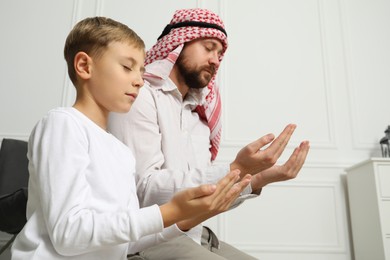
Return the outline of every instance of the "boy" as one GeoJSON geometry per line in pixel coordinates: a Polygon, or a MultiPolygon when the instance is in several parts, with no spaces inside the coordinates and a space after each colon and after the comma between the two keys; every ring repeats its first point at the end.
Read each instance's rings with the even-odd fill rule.
{"type": "Polygon", "coordinates": [[[128,147],[107,132],[107,119],[110,112],[128,112],[143,84],[144,44],[137,34],[126,26],[108,18],[96,17],[85,19],[77,23],[66,39],[64,54],[68,67],[69,76],[77,91],[76,100],[73,107],[53,109],[37,123],[30,136],[28,152],[30,178],[29,183],[29,198],[27,206],[27,223],[14,242],[12,249],[12,259],[126,259],[127,254],[180,235],[182,230],[188,230],[206,218],[228,209],[230,205],[249,182],[250,176],[235,184],[238,179],[239,171],[233,171],[215,185],[205,185],[179,192],[167,203],[160,206],[154,205],[140,209],[138,202],[134,177],[135,161],[128,147]]]}

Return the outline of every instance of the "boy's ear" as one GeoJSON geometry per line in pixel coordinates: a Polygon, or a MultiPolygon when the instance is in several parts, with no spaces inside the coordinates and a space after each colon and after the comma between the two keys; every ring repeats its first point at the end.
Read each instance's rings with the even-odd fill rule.
{"type": "Polygon", "coordinates": [[[75,71],[78,76],[83,79],[87,79],[91,77],[91,66],[92,60],[90,56],[87,53],[83,52],[78,52],[75,56],[74,61],[74,65],[75,71]]]}

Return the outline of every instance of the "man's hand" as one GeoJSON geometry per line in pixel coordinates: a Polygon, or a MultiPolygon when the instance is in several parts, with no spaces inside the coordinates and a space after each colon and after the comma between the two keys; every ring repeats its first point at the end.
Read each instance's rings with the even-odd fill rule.
{"type": "Polygon", "coordinates": [[[266,135],[251,143],[246,146],[239,151],[234,161],[230,165],[230,170],[239,169],[241,172],[241,177],[247,174],[253,175],[271,167],[275,164],[281,155],[290,139],[296,127],[296,124],[288,124],[279,136],[275,139],[274,135],[270,134],[266,135]],[[270,144],[266,149],[261,149],[268,144],[270,144]]]}
{"type": "Polygon", "coordinates": [[[254,193],[258,193],[261,189],[263,187],[270,183],[274,182],[283,181],[295,178],[302,167],[304,163],[310,147],[308,141],[303,141],[300,146],[296,148],[288,160],[282,165],[275,165],[252,176],[251,186],[254,193]]]}

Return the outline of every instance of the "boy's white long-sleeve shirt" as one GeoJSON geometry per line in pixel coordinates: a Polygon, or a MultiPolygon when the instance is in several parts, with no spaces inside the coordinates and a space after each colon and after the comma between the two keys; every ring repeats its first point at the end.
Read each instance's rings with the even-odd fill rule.
{"type": "MultiPolygon", "coordinates": [[[[160,86],[152,86],[146,81],[130,111],[125,114],[111,113],[109,120],[109,128],[112,133],[131,148],[137,161],[136,174],[138,196],[142,206],[149,206],[156,203],[161,204],[170,200],[174,193],[182,189],[208,183],[216,183],[228,173],[230,169],[229,165],[215,165],[211,164],[210,141],[210,131],[206,123],[200,119],[198,114],[194,110],[197,105],[203,102],[208,90],[207,88],[200,90],[191,90],[184,99],[175,84],[168,77],[160,86]]],[[[247,199],[258,196],[253,194],[249,184],[236,201],[233,207],[237,206],[247,199]]],[[[187,235],[200,244],[202,232],[201,224],[190,230],[187,235]]]]}
{"type": "Polygon", "coordinates": [[[135,170],[135,160],[128,147],[98,126],[75,108],[59,108],[50,111],[35,127],[30,137],[28,148],[29,170],[30,174],[29,185],[29,196],[27,206],[27,223],[14,242],[12,249],[12,259],[40,259],[126,259],[127,252],[136,252],[157,243],[182,234],[175,225],[163,230],[162,217],[158,206],[154,205],[140,209],[136,191],[134,176],[135,170]]]}

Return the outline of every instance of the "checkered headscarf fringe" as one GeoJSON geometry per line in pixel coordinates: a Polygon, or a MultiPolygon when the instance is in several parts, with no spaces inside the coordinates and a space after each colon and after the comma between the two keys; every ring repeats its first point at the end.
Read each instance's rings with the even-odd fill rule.
{"type": "MultiPolygon", "coordinates": [[[[209,10],[196,8],[197,9],[184,9],[176,11],[170,23],[166,27],[156,43],[146,54],[146,58],[145,62],[146,68],[145,79],[155,85],[160,85],[163,79],[167,79],[185,43],[200,38],[216,38],[220,40],[223,46],[223,54],[228,46],[226,31],[224,29],[224,25],[219,16],[209,10]]],[[[214,76],[207,86],[209,91],[204,104],[197,106],[195,110],[199,115],[201,119],[206,121],[210,129],[210,144],[211,160],[214,161],[217,155],[221,137],[221,99],[218,87],[214,76]]],[[[222,53],[220,60],[224,57],[222,53]]]]}

